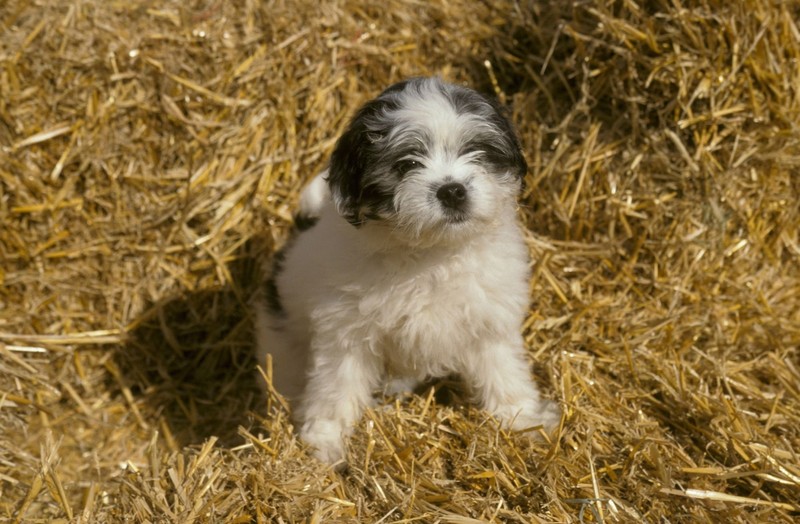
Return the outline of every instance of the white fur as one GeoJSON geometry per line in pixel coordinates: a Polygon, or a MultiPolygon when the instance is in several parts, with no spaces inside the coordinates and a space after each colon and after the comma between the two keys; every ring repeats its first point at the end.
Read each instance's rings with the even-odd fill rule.
{"type": "Polygon", "coordinates": [[[426,130],[435,142],[426,144],[426,154],[415,159],[419,166],[394,183],[389,175],[381,183],[394,184],[394,210],[381,220],[368,220],[356,228],[341,216],[328,188],[326,171],[312,182],[301,196],[301,213],[320,217],[317,224],[297,236],[290,244],[276,281],[285,315],[271,315],[263,303],[257,307],[257,342],[262,366],[268,353],[272,355],[275,387],[295,404],[301,437],[315,448],[318,459],[332,463],[344,458],[344,439],[372,399],[374,392],[389,382],[407,387],[426,378],[456,373],[466,381],[479,404],[516,429],[542,425],[549,429],[560,420],[556,405],[541,398],[531,378],[520,328],[528,307],[529,258],[517,220],[515,198],[519,186],[472,156],[453,154],[459,140],[475,126],[474,115],[457,115],[433,91],[404,102],[402,115],[394,115],[398,134],[426,130]],[[462,182],[469,191],[468,219],[453,223],[432,195],[443,182],[462,182]]]}
{"type": "Polygon", "coordinates": [[[332,198],[326,181],[327,171],[321,174],[314,178],[310,184],[302,191],[299,204],[299,214],[312,217],[318,217],[323,206],[332,198]]]}

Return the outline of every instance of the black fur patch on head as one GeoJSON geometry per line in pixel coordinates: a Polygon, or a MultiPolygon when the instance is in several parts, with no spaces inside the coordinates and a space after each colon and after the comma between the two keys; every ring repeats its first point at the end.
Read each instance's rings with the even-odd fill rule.
{"type": "Polygon", "coordinates": [[[399,104],[396,94],[404,89],[408,81],[392,85],[378,97],[361,107],[336,145],[331,158],[328,178],[328,182],[339,212],[353,225],[360,225],[366,218],[363,214],[362,210],[391,200],[393,195],[379,191],[365,183],[365,175],[370,166],[375,164],[383,152],[384,147],[380,143],[389,131],[392,122],[385,117],[389,112],[398,108],[399,104]]]}
{"type": "Polygon", "coordinates": [[[460,86],[451,85],[448,95],[454,107],[459,114],[467,113],[480,116],[498,132],[494,133],[478,133],[465,143],[462,147],[462,154],[474,151],[481,151],[484,160],[495,167],[499,171],[508,171],[521,178],[527,173],[527,163],[522,153],[521,144],[514,128],[503,107],[494,99],[481,94],[471,89],[460,86]]]}

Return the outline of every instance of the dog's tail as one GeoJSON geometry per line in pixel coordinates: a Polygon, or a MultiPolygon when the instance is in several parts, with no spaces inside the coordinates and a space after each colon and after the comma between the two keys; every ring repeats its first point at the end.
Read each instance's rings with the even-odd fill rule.
{"type": "Polygon", "coordinates": [[[295,216],[295,226],[298,230],[302,231],[314,225],[319,218],[323,206],[331,199],[331,195],[327,180],[328,171],[324,170],[313,179],[302,191],[299,202],[299,208],[295,216]]]}

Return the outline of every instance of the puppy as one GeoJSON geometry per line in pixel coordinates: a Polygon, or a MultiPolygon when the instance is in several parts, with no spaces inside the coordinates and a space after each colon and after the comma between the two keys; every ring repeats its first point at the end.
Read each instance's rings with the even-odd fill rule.
{"type": "Polygon", "coordinates": [[[371,404],[375,390],[390,382],[394,389],[410,389],[421,380],[455,373],[462,377],[480,405],[516,430],[541,425],[549,429],[559,421],[559,412],[554,403],[542,399],[531,378],[520,328],[529,304],[529,256],[517,218],[516,199],[527,167],[513,128],[494,102],[470,89],[431,78],[416,78],[393,85],[360,109],[336,145],[328,167],[302,192],[296,235],[277,256],[256,313],[258,355],[261,366],[272,355],[274,387],[293,402],[301,437],[314,447],[318,459],[331,463],[344,459],[344,439],[365,408],[371,404]]]}

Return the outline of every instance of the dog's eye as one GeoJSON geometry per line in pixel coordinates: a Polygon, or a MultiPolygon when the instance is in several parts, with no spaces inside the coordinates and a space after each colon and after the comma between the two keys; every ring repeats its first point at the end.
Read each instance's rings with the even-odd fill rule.
{"type": "Polygon", "coordinates": [[[409,159],[405,159],[398,162],[394,165],[394,168],[399,174],[404,175],[410,171],[417,168],[421,167],[421,163],[417,161],[409,159]]]}

